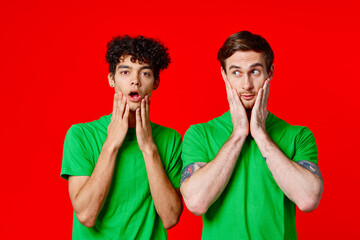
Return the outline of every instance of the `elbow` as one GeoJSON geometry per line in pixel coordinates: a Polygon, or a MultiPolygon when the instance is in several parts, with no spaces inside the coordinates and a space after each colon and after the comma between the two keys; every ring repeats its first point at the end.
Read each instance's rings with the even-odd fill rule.
{"type": "Polygon", "coordinates": [[[179,217],[177,218],[170,219],[166,221],[163,221],[163,227],[167,230],[168,230],[175,226],[179,221],[179,217]]]}
{"type": "Polygon", "coordinates": [[[87,214],[84,212],[79,213],[75,212],[75,214],[79,222],[83,225],[88,228],[92,228],[95,224],[96,218],[93,217],[88,214],[87,214]]]}
{"type": "Polygon", "coordinates": [[[312,191],[308,192],[308,194],[304,194],[301,200],[296,204],[301,211],[304,212],[308,213],[314,211],[318,206],[320,202],[321,197],[323,192],[323,182],[319,180],[316,185],[315,183],[313,186],[312,191]]]}
{"type": "Polygon", "coordinates": [[[182,185],[180,189],[186,206],[188,210],[197,216],[200,216],[206,213],[211,204],[204,201],[204,197],[199,194],[193,194],[197,192],[193,191],[188,191],[185,184],[182,185]]]}
{"type": "Polygon", "coordinates": [[[309,213],[310,212],[314,211],[317,207],[319,203],[319,201],[316,201],[312,199],[306,199],[308,200],[304,200],[298,204],[297,205],[299,209],[303,212],[309,213]]]}
{"type": "Polygon", "coordinates": [[[190,199],[186,200],[184,197],[185,204],[190,212],[197,216],[200,216],[206,213],[208,209],[208,208],[207,204],[206,204],[201,201],[194,199],[190,199]]]}
{"type": "Polygon", "coordinates": [[[318,206],[319,205],[322,193],[322,187],[318,192],[311,195],[305,196],[297,205],[300,210],[307,213],[314,211],[318,206]]]}
{"type": "Polygon", "coordinates": [[[171,229],[173,227],[179,222],[180,218],[181,215],[183,210],[182,202],[183,201],[179,200],[179,205],[176,209],[172,209],[171,213],[172,211],[171,217],[164,219],[163,223],[163,227],[167,230],[171,229]]]}

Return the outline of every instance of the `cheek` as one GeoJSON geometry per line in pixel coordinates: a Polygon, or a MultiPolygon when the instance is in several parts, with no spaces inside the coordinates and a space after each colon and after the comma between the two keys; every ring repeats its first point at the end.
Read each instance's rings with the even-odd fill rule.
{"type": "Polygon", "coordinates": [[[265,79],[262,77],[263,78],[254,79],[253,84],[254,84],[254,88],[257,89],[261,89],[259,88],[263,87],[264,83],[265,83],[265,79]]]}
{"type": "Polygon", "coordinates": [[[232,87],[233,88],[237,90],[237,91],[241,89],[241,81],[240,79],[236,79],[232,78],[233,79],[229,79],[229,82],[232,87]]]}

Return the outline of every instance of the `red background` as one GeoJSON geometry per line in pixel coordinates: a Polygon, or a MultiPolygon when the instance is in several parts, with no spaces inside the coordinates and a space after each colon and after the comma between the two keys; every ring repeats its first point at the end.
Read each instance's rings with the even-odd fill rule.
{"type": "MultiPolygon", "coordinates": [[[[143,35],[160,39],[169,49],[173,63],[161,75],[160,88],[153,93],[151,112],[152,121],[175,129],[183,135],[190,125],[207,121],[222,114],[228,107],[219,64],[216,59],[217,51],[229,35],[240,30],[249,30],[262,35],[269,41],[275,53],[275,75],[272,82],[268,110],[292,124],[308,126],[313,132],[317,141],[319,153],[319,164],[326,184],[319,208],[309,214],[297,212],[298,239],[354,239],[358,234],[358,170],[360,166],[357,154],[359,147],[359,106],[359,8],[359,1],[309,1],[192,1],[176,2],[134,1],[99,1],[95,3],[87,1],[56,2],[20,1],[0,4],[1,96],[1,170],[0,178],[2,185],[0,202],[2,209],[0,229],[0,239],[71,239],[72,209],[68,194],[67,181],[60,178],[63,142],[67,130],[72,124],[91,121],[111,112],[113,93],[107,82],[107,66],[104,59],[107,41],[117,34],[143,35]]],[[[168,232],[169,239],[201,239],[201,219],[184,210],[179,224],[168,232]]]]}

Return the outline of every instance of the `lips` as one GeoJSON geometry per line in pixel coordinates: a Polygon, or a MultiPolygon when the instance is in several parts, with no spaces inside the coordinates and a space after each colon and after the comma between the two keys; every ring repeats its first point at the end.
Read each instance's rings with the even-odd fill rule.
{"type": "Polygon", "coordinates": [[[128,95],[131,101],[134,102],[139,102],[141,99],[141,95],[139,91],[137,90],[132,90],[128,95]]]}
{"type": "Polygon", "coordinates": [[[247,100],[251,100],[256,96],[253,94],[242,94],[241,97],[242,99],[247,100]]]}

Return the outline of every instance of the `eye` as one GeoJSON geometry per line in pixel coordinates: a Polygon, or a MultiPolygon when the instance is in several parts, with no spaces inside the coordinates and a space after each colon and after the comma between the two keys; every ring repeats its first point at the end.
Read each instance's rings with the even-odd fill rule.
{"type": "Polygon", "coordinates": [[[252,69],[252,74],[255,75],[259,75],[260,73],[260,71],[256,69],[254,69],[253,71],[252,69]]]}
{"type": "Polygon", "coordinates": [[[152,75],[148,72],[141,72],[141,75],[146,77],[150,77],[152,75]]]}
{"type": "Polygon", "coordinates": [[[122,75],[126,75],[129,74],[129,71],[125,70],[124,71],[120,71],[121,76],[122,75]]]}
{"type": "Polygon", "coordinates": [[[237,77],[241,75],[240,71],[237,70],[233,72],[233,75],[237,77]]]}

